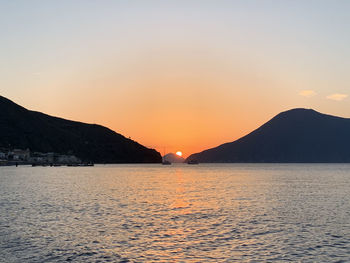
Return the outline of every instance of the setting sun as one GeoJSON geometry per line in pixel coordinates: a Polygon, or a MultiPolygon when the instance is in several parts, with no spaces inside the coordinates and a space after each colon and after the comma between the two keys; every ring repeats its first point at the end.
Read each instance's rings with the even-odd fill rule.
{"type": "Polygon", "coordinates": [[[177,155],[181,157],[182,156],[182,152],[181,151],[177,151],[176,154],[177,155]]]}

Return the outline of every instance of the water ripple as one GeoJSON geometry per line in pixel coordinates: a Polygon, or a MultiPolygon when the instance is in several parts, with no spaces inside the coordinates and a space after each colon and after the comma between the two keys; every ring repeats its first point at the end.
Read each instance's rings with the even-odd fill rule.
{"type": "Polygon", "coordinates": [[[199,166],[175,165],[165,168],[159,165],[131,165],[97,166],[90,169],[59,167],[0,167],[0,262],[191,262],[350,262],[350,165],[277,165],[224,164],[199,166]]]}

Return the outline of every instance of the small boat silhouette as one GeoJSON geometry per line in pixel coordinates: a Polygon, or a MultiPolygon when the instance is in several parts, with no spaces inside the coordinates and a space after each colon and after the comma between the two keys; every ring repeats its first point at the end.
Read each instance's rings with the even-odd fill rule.
{"type": "Polygon", "coordinates": [[[165,159],[165,146],[163,150],[162,165],[171,165],[171,162],[165,159]]]}

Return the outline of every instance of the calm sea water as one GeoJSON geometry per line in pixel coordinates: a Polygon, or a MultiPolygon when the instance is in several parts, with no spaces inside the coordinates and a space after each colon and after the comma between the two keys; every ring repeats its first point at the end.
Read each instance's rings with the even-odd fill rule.
{"type": "Polygon", "coordinates": [[[212,262],[259,262],[264,261],[291,262],[350,262],[350,165],[306,164],[251,164],[201,165],[182,165],[163,166],[159,165],[129,165],[99,166],[83,168],[69,167],[0,167],[0,262],[212,262]]]}

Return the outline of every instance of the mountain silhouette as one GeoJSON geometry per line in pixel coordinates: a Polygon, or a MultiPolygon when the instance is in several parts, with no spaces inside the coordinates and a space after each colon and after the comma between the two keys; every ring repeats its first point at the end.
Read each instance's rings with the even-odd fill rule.
{"type": "Polygon", "coordinates": [[[33,152],[53,152],[61,154],[71,154],[75,155],[84,161],[92,161],[98,163],[157,163],[162,161],[161,155],[155,150],[146,148],[140,144],[117,133],[105,127],[94,124],[87,124],[83,123],[50,116],[42,113],[28,110],[1,96],[0,97],[0,147],[5,148],[12,148],[29,149],[33,152]]]}
{"type": "Polygon", "coordinates": [[[223,144],[219,146],[199,153],[193,154],[187,158],[187,161],[192,160],[196,160],[200,162],[261,162],[273,163],[274,162],[299,163],[332,163],[350,162],[350,119],[332,116],[320,113],[311,109],[293,109],[281,113],[260,127],[249,134],[233,142],[223,144]]]}
{"type": "Polygon", "coordinates": [[[185,159],[184,158],[173,153],[169,153],[163,156],[164,161],[168,161],[172,163],[184,163],[185,161],[185,159]]]}

